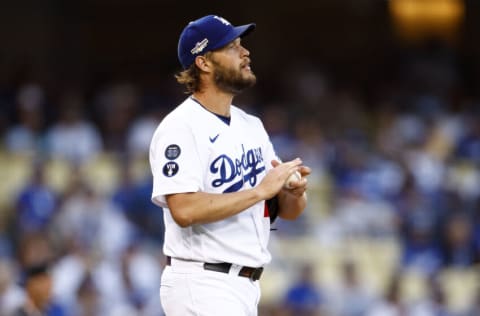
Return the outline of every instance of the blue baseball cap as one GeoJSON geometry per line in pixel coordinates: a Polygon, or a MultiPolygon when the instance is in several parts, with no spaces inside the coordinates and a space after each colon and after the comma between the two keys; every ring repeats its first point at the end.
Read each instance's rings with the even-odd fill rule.
{"type": "Polygon", "coordinates": [[[180,36],[178,44],[178,57],[180,62],[184,69],[186,69],[192,65],[196,57],[210,51],[221,48],[237,38],[242,37],[253,31],[255,27],[254,23],[238,26],[234,26],[224,18],[216,15],[208,15],[189,23],[183,30],[180,36]]]}

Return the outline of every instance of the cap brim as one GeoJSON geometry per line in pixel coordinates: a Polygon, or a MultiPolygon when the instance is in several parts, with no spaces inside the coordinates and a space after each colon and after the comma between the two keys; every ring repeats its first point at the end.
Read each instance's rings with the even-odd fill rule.
{"type": "Polygon", "coordinates": [[[216,45],[210,48],[213,50],[219,49],[223,47],[237,38],[242,38],[249,34],[256,28],[256,24],[254,23],[250,23],[252,24],[248,24],[234,27],[234,28],[233,32],[231,32],[216,45]]]}
{"type": "Polygon", "coordinates": [[[239,36],[237,37],[244,37],[249,34],[256,28],[256,24],[254,23],[250,23],[252,24],[248,24],[235,27],[235,30],[239,32],[239,36]]]}

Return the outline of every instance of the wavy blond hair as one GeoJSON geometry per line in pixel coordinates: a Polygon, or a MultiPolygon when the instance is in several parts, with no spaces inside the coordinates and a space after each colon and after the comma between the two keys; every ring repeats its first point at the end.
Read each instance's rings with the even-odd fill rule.
{"type": "MultiPolygon", "coordinates": [[[[201,85],[200,77],[201,71],[194,62],[190,67],[186,69],[181,71],[175,75],[177,82],[185,86],[186,88],[185,94],[189,94],[200,91],[201,85]]],[[[210,59],[211,55],[211,52],[207,52],[204,56],[205,58],[210,59]]]]}

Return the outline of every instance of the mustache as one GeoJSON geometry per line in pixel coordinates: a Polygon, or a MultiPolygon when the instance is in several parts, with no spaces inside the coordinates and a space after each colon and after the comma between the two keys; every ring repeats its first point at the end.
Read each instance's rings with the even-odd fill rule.
{"type": "Polygon", "coordinates": [[[251,64],[251,59],[247,57],[246,57],[244,62],[241,63],[240,66],[243,67],[247,66],[251,64]]]}

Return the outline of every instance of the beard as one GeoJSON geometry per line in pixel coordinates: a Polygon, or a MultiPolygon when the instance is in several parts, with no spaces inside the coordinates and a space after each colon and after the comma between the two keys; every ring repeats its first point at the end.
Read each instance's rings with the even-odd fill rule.
{"type": "Polygon", "coordinates": [[[256,82],[256,77],[251,71],[248,76],[247,76],[242,73],[241,69],[230,68],[220,65],[218,62],[214,61],[213,62],[215,66],[214,75],[214,81],[217,86],[222,90],[226,92],[231,93],[235,96],[247,88],[254,86],[256,82]]]}

